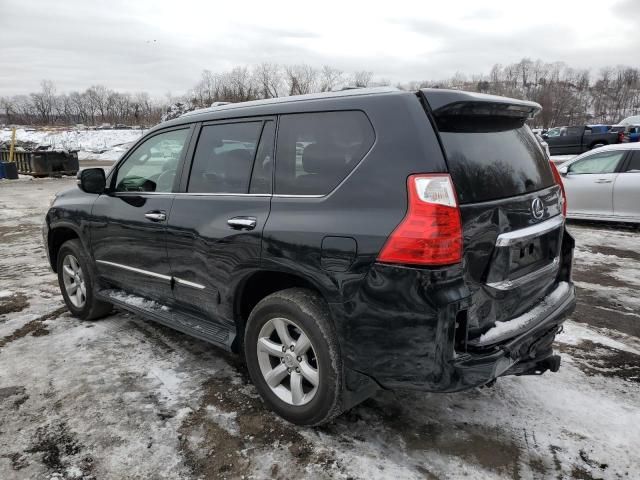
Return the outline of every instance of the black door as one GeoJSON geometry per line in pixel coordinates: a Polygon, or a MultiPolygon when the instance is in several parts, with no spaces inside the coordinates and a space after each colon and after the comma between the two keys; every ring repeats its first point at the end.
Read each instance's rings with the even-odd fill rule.
{"type": "Polygon", "coordinates": [[[257,267],[261,257],[261,235],[270,210],[275,122],[272,118],[204,124],[199,133],[191,169],[186,165],[180,192],[176,195],[169,219],[168,230],[169,259],[174,280],[174,297],[181,307],[189,309],[214,321],[233,328],[233,315],[230,308],[231,284],[232,280],[257,267]]]}
{"type": "Polygon", "coordinates": [[[91,241],[97,270],[102,282],[135,294],[162,301],[171,297],[171,276],[166,247],[166,223],[174,198],[174,183],[179,182],[175,174],[180,171],[192,130],[191,126],[157,133],[138,144],[109,177],[109,192],[98,197],[92,211],[91,241]]]}

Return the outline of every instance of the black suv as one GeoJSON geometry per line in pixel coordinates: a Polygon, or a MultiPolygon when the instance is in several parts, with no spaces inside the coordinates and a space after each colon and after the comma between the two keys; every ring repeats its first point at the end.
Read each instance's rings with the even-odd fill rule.
{"type": "Polygon", "coordinates": [[[58,194],[46,217],[44,236],[52,268],[56,272],[68,310],[81,319],[93,319],[108,314],[114,305],[244,356],[251,377],[266,404],[284,418],[298,424],[321,425],[380,389],[414,388],[437,392],[452,392],[487,384],[502,375],[538,374],[559,368],[559,357],[552,352],[552,342],[576,302],[570,274],[574,241],[564,228],[564,197],[561,182],[525,122],[541,108],[536,103],[459,91],[425,89],[412,93],[383,87],[233,104],[197,111],[158,126],[141,138],[105,177],[103,169],[86,169],[79,176],[79,187],[58,194]]]}

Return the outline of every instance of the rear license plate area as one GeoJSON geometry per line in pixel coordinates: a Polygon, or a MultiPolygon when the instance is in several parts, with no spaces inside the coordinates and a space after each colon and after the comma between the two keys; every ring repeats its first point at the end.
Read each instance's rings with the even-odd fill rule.
{"type": "Polygon", "coordinates": [[[510,247],[508,252],[509,258],[507,275],[511,278],[520,276],[544,266],[552,261],[559,253],[560,230],[554,230],[538,237],[514,244],[510,247]]]}

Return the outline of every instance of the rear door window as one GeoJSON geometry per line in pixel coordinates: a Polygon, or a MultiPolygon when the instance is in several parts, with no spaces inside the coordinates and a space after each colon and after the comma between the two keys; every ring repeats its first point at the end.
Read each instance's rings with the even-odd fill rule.
{"type": "Polygon", "coordinates": [[[257,145],[262,128],[263,122],[257,122],[219,124],[203,126],[200,133],[194,157],[187,189],[188,193],[248,193],[253,163],[257,145]]]}
{"type": "Polygon", "coordinates": [[[332,191],[353,169],[362,159],[370,149],[375,139],[373,128],[364,113],[359,111],[341,111],[337,112],[326,112],[282,115],[279,122],[276,155],[275,193],[289,195],[325,195],[332,191]]]}
{"type": "Polygon", "coordinates": [[[599,174],[614,173],[616,170],[618,165],[626,154],[626,151],[614,151],[610,152],[603,152],[595,154],[581,160],[577,161],[569,166],[568,172],[572,174],[599,174]]]}
{"type": "Polygon", "coordinates": [[[271,194],[272,172],[274,163],[273,156],[273,152],[275,140],[275,121],[267,121],[264,125],[257,151],[251,178],[250,189],[249,193],[256,194],[271,194]]]}
{"type": "Polygon", "coordinates": [[[480,202],[520,195],[546,188],[554,184],[552,171],[542,149],[529,127],[523,125],[523,120],[501,117],[452,115],[435,118],[447,158],[448,166],[461,204],[480,202]]]}

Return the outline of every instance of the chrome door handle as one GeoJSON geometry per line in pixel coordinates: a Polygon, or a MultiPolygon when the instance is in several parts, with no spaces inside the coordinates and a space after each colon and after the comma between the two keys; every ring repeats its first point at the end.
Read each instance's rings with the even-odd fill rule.
{"type": "Polygon", "coordinates": [[[144,216],[148,219],[152,221],[157,222],[165,221],[166,219],[166,215],[164,212],[156,211],[152,211],[144,214],[144,216]]]}
{"type": "Polygon", "coordinates": [[[606,179],[599,179],[595,181],[595,183],[602,184],[608,183],[612,183],[612,180],[606,179]]]}
{"type": "Polygon", "coordinates": [[[254,217],[233,217],[235,218],[228,219],[227,223],[231,228],[236,229],[253,230],[256,226],[258,220],[254,217]]]}

